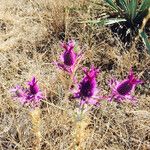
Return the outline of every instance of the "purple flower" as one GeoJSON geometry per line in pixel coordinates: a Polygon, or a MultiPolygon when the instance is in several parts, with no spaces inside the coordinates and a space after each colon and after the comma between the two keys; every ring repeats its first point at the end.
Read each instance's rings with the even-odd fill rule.
{"type": "Polygon", "coordinates": [[[17,86],[11,89],[10,92],[14,93],[13,97],[19,99],[19,100],[22,105],[26,102],[27,92],[26,94],[26,89],[22,88],[22,87],[17,85],[17,86]]]}
{"type": "Polygon", "coordinates": [[[37,82],[34,76],[31,81],[28,82],[29,88],[30,89],[30,93],[34,95],[35,93],[36,95],[39,91],[39,86],[38,88],[37,82]]]}
{"type": "Polygon", "coordinates": [[[113,99],[118,102],[122,102],[122,101],[127,99],[132,101],[133,102],[135,101],[135,97],[131,94],[134,92],[135,88],[138,84],[142,83],[142,81],[138,79],[137,80],[133,73],[132,68],[129,73],[128,78],[123,80],[123,81],[120,82],[116,80],[115,79],[111,80],[110,86],[112,90],[111,95],[109,99],[111,102],[113,99]]]}
{"type": "Polygon", "coordinates": [[[34,108],[34,107],[38,106],[42,98],[43,98],[42,93],[39,89],[38,84],[37,86],[37,82],[34,76],[31,81],[29,81],[27,85],[29,86],[28,88],[24,88],[20,86],[16,86],[15,88],[11,89],[11,92],[15,93],[14,94],[14,96],[13,97],[18,99],[19,101],[22,105],[26,104],[29,105],[34,108]]]}
{"type": "Polygon", "coordinates": [[[74,96],[74,98],[78,98],[81,99],[80,104],[81,105],[86,104],[84,103],[90,104],[97,105],[98,103],[97,99],[100,97],[96,96],[98,92],[97,88],[96,77],[99,72],[99,70],[94,68],[94,67],[93,65],[89,71],[88,72],[86,68],[84,68],[84,71],[85,75],[83,79],[81,81],[78,86],[78,89],[74,96]]]}
{"type": "Polygon", "coordinates": [[[67,43],[63,42],[62,41],[61,46],[64,50],[63,54],[61,56],[61,63],[56,63],[58,67],[64,70],[69,73],[72,73],[76,63],[77,59],[79,55],[78,54],[74,52],[75,44],[76,43],[72,40],[68,41],[67,43]]]}
{"type": "Polygon", "coordinates": [[[62,56],[62,60],[63,62],[66,66],[70,66],[74,65],[74,62],[75,64],[77,54],[74,52],[75,42],[74,41],[70,41],[67,43],[61,43],[62,48],[65,50],[62,56]]]}
{"type": "Polygon", "coordinates": [[[28,93],[27,99],[33,101],[37,103],[40,102],[41,99],[43,98],[42,93],[42,91],[41,93],[37,84],[37,82],[34,76],[31,81],[28,82],[28,85],[29,87],[27,91],[28,93]]]}

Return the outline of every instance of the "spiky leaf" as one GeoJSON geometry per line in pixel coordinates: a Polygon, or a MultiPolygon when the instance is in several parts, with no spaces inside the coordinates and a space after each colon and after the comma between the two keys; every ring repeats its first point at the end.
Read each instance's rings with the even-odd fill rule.
{"type": "Polygon", "coordinates": [[[112,8],[113,9],[116,11],[118,11],[118,8],[116,4],[111,0],[105,0],[112,8]]]}
{"type": "Polygon", "coordinates": [[[128,6],[129,10],[129,16],[132,23],[133,23],[133,19],[134,19],[136,15],[137,5],[137,0],[131,0],[128,6]]]}
{"type": "Polygon", "coordinates": [[[150,53],[150,43],[148,39],[148,37],[144,31],[140,32],[142,31],[139,31],[140,36],[142,39],[144,43],[147,48],[149,55],[150,53]]]}
{"type": "Polygon", "coordinates": [[[116,0],[116,4],[122,9],[124,10],[122,11],[128,11],[128,8],[126,0],[116,0]]]}
{"type": "Polygon", "coordinates": [[[148,9],[150,6],[150,0],[143,0],[141,5],[140,6],[140,7],[136,14],[135,21],[136,21],[140,20],[148,14],[148,9]]]}
{"type": "Polygon", "coordinates": [[[140,6],[139,11],[144,11],[144,10],[149,8],[150,6],[150,0],[143,0],[141,5],[140,6]]]}
{"type": "Polygon", "coordinates": [[[112,24],[121,22],[126,21],[126,19],[118,18],[109,18],[111,19],[106,19],[94,20],[90,20],[82,22],[80,23],[90,23],[99,25],[103,26],[104,25],[111,25],[112,24]]]}

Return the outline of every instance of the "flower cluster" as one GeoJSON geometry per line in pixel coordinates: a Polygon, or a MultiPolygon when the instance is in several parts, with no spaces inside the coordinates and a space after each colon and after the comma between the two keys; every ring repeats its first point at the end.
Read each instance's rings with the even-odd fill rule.
{"type": "MultiPolygon", "coordinates": [[[[117,102],[121,102],[128,99],[129,101],[130,99],[133,104],[135,101],[135,97],[131,94],[133,93],[136,86],[143,82],[140,80],[136,79],[133,73],[132,68],[128,76],[128,78],[121,81],[120,82],[114,79],[111,80],[110,85],[111,91],[110,95],[105,97],[103,96],[98,96],[98,92],[96,78],[99,72],[93,65],[89,71],[85,68],[83,69],[85,74],[85,75],[78,85],[77,84],[78,88],[73,94],[74,95],[73,98],[81,99],[80,100],[80,105],[87,104],[98,105],[101,98],[102,99],[106,98],[110,101],[114,101],[113,100],[117,102]]],[[[74,50],[75,46],[75,42],[72,40],[71,40],[66,43],[65,42],[61,43],[61,46],[64,50],[63,54],[61,55],[61,59],[62,63],[57,63],[57,66],[67,72],[71,74],[72,74],[73,71],[77,61],[77,59],[79,56],[79,54],[75,53],[74,50]]]]}
{"type": "MultiPolygon", "coordinates": [[[[109,96],[99,96],[99,91],[97,87],[97,83],[96,78],[100,71],[93,66],[88,70],[87,68],[83,68],[84,74],[84,76],[79,83],[73,83],[77,85],[73,87],[77,87],[74,91],[72,88],[73,94],[72,92],[74,100],[75,99],[79,99],[80,106],[82,106],[85,104],[95,105],[98,106],[101,99],[105,99],[105,98],[109,101],[114,101],[119,103],[125,101],[125,100],[129,100],[133,103],[134,103],[136,99],[133,95],[135,88],[138,84],[142,83],[142,81],[136,78],[133,73],[132,69],[131,69],[127,78],[121,81],[114,79],[111,80],[110,85],[111,92],[110,92],[109,96]]],[[[42,98],[43,98],[42,93],[39,89],[36,78],[34,76],[31,81],[28,82],[28,88],[20,87],[22,86],[16,86],[14,89],[10,90],[14,93],[14,97],[16,97],[21,103],[22,105],[27,104],[34,108],[35,107],[39,105],[42,98]]],[[[75,79],[75,72],[74,68],[75,68],[78,61],[78,59],[81,55],[76,53],[74,50],[75,46],[75,42],[72,40],[68,41],[70,42],[63,42],[62,41],[61,46],[64,50],[63,54],[61,56],[61,62],[54,63],[61,69],[62,69],[74,77],[72,78],[75,79]]]]}
{"type": "Polygon", "coordinates": [[[37,81],[35,77],[33,77],[32,80],[27,83],[28,87],[29,88],[25,88],[20,86],[16,86],[15,88],[11,89],[11,91],[14,95],[13,94],[14,98],[18,99],[21,104],[23,105],[27,104],[25,105],[29,105],[33,108],[39,106],[40,102],[42,99],[43,98],[42,93],[39,89],[39,87],[37,83],[37,81]]]}

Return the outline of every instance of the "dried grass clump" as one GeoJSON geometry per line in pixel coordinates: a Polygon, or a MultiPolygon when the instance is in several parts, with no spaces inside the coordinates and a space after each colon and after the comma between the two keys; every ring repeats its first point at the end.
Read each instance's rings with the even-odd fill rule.
{"type": "MultiPolygon", "coordinates": [[[[86,20],[90,18],[96,18],[103,15],[102,13],[106,10],[105,6],[96,11],[97,6],[85,0],[75,1],[63,0],[19,0],[6,0],[1,2],[0,9],[0,99],[0,149],[5,150],[25,150],[33,148],[33,140],[35,136],[32,131],[33,131],[31,119],[29,116],[29,111],[25,108],[21,107],[16,101],[12,100],[9,91],[16,84],[23,84],[33,76],[36,76],[40,87],[46,97],[41,106],[41,123],[40,127],[41,137],[40,145],[42,150],[66,150],[71,149],[74,144],[74,137],[77,130],[81,133],[80,137],[84,136],[78,143],[82,142],[82,148],[88,150],[100,149],[103,150],[150,150],[150,98],[149,85],[150,81],[149,72],[150,61],[149,57],[144,51],[140,52],[135,48],[138,41],[134,41],[133,47],[129,50],[123,47],[119,39],[113,37],[109,29],[105,27],[101,27],[94,25],[85,24],[78,23],[82,20],[86,20]],[[58,59],[61,52],[59,44],[59,40],[73,38],[79,43],[85,54],[84,59],[82,63],[87,66],[93,63],[102,70],[101,74],[98,78],[98,82],[101,88],[101,93],[106,94],[108,90],[108,79],[115,75],[118,79],[122,79],[128,72],[132,65],[136,75],[144,80],[145,84],[137,89],[138,104],[134,107],[127,103],[120,106],[115,103],[108,103],[104,101],[100,108],[95,108],[91,110],[87,120],[83,122],[84,126],[80,127],[78,123],[75,130],[73,117],[74,102],[70,100],[67,106],[64,98],[68,88],[68,77],[50,63],[58,59]]],[[[81,79],[80,68],[78,71],[78,78],[81,79]]]]}

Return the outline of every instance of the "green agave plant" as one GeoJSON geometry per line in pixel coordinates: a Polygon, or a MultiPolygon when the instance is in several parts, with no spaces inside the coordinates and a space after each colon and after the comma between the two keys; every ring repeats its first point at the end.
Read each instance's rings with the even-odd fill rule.
{"type": "Polygon", "coordinates": [[[143,19],[148,15],[150,6],[150,0],[142,0],[141,4],[140,2],[139,4],[139,0],[103,0],[112,8],[113,12],[111,14],[110,12],[110,17],[104,20],[92,20],[87,22],[89,22],[98,24],[102,25],[106,25],[110,24],[111,25],[111,29],[113,33],[117,33],[121,40],[124,44],[129,44],[130,47],[131,45],[131,43],[135,37],[139,34],[142,39],[147,47],[147,48],[150,54],[150,44],[148,40],[148,37],[144,31],[140,32],[139,31],[142,24],[143,19]]]}
{"type": "Polygon", "coordinates": [[[126,20],[129,24],[129,25],[133,26],[137,24],[141,23],[141,22],[146,15],[148,14],[148,10],[150,6],[150,0],[143,0],[140,6],[138,4],[138,0],[116,0],[115,2],[112,0],[105,0],[112,8],[116,13],[117,15],[122,17],[122,18],[126,19],[126,20]]]}
{"type": "MultiPolygon", "coordinates": [[[[147,48],[149,53],[150,53],[150,44],[148,40],[148,37],[144,31],[140,32],[140,28],[142,24],[143,19],[148,15],[150,6],[150,0],[143,0],[140,5],[138,2],[138,0],[116,0],[115,2],[111,0],[105,0],[114,11],[116,15],[116,17],[120,17],[124,19],[126,19],[127,20],[123,23],[122,24],[123,27],[121,38],[124,43],[127,42],[131,41],[136,34],[137,36],[138,32],[140,36],[144,42],[147,48]],[[127,33],[129,30],[129,34],[127,33]],[[125,32],[124,34],[123,29],[125,32]],[[126,40],[125,38],[126,36],[126,40]]],[[[114,28],[113,25],[112,28],[114,28]]]]}

